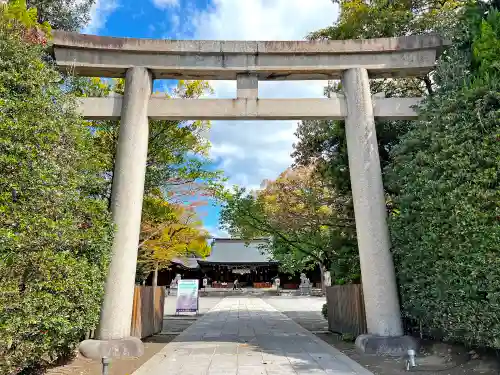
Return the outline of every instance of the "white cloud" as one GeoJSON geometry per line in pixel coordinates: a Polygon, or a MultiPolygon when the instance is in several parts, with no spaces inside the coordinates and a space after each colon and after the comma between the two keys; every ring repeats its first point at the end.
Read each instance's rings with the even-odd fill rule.
{"type": "Polygon", "coordinates": [[[212,144],[211,153],[213,157],[221,157],[221,158],[229,156],[231,157],[242,158],[244,157],[244,150],[241,148],[235,145],[229,144],[212,144]]]}
{"type": "Polygon", "coordinates": [[[329,0],[251,0],[213,0],[213,6],[209,11],[200,13],[193,22],[196,27],[200,39],[264,40],[297,40],[302,39],[310,32],[332,24],[338,15],[337,7],[329,0]]]}
{"type": "Polygon", "coordinates": [[[90,16],[90,21],[88,25],[82,30],[82,33],[89,34],[97,34],[99,30],[103,28],[105,25],[108,17],[117,9],[119,5],[117,0],[97,0],[93,5],[91,9],[90,16]]]}
{"type": "MultiPolygon", "coordinates": [[[[213,0],[213,6],[207,11],[196,13],[192,20],[195,39],[263,40],[301,40],[310,32],[332,24],[338,16],[338,7],[328,0],[213,0]]],[[[258,187],[263,179],[275,178],[292,163],[291,157],[292,145],[296,140],[294,134],[298,121],[214,121],[210,133],[210,139],[213,145],[212,156],[218,159],[232,183],[249,188],[258,187]]],[[[301,82],[259,82],[259,98],[296,98],[321,97],[326,82],[313,81],[301,82]]],[[[234,98],[236,94],[236,83],[232,81],[212,81],[217,98],[234,98]]]]}
{"type": "Polygon", "coordinates": [[[206,226],[205,229],[206,230],[209,232],[211,237],[214,238],[228,238],[230,237],[229,233],[225,230],[224,230],[217,226],[218,227],[212,226],[206,226]]]}
{"type": "Polygon", "coordinates": [[[164,9],[168,7],[179,7],[180,3],[180,0],[152,0],[153,3],[157,8],[164,9]]]}

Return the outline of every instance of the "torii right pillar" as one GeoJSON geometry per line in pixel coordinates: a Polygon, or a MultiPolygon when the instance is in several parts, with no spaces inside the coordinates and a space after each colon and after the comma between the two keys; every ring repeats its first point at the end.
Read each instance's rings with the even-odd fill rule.
{"type": "Polygon", "coordinates": [[[418,349],[418,342],[410,336],[403,336],[403,332],[394,266],[390,249],[390,242],[382,177],[368,73],[365,68],[350,68],[343,73],[342,81],[347,107],[347,114],[345,122],[351,184],[355,215],[357,236],[368,334],[359,336],[355,343],[364,353],[403,355],[410,349],[418,349]]]}

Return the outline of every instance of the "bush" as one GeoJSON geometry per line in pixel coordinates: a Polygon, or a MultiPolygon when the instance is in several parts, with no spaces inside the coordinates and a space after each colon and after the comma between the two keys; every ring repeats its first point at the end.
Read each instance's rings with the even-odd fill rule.
{"type": "Polygon", "coordinates": [[[342,341],[347,342],[355,342],[356,338],[352,333],[343,333],[341,336],[342,341]]]}
{"type": "Polygon", "coordinates": [[[327,321],[328,319],[328,306],[326,302],[322,307],[322,311],[321,312],[323,316],[327,321]]]}
{"type": "Polygon", "coordinates": [[[465,30],[458,30],[456,35],[464,36],[439,62],[435,78],[439,87],[434,95],[428,97],[421,109],[421,119],[393,151],[393,163],[387,171],[388,183],[392,191],[398,192],[394,198],[395,209],[390,219],[390,226],[403,309],[407,317],[419,320],[426,328],[439,331],[447,338],[473,344],[500,348],[500,259],[499,255],[500,233],[499,216],[500,188],[500,143],[498,138],[500,126],[500,16],[495,10],[484,20],[477,9],[468,11],[464,22],[465,30]]]}
{"type": "Polygon", "coordinates": [[[98,265],[92,265],[86,260],[68,253],[48,250],[39,252],[25,253],[21,256],[10,258],[16,264],[0,264],[0,271],[7,277],[2,276],[2,307],[3,313],[0,319],[0,333],[2,337],[0,344],[0,354],[2,358],[0,365],[0,373],[11,373],[18,369],[49,363],[60,357],[68,355],[89,329],[95,326],[98,320],[102,293],[102,268],[98,265]],[[23,286],[19,286],[20,273],[30,278],[23,286]]]}
{"type": "Polygon", "coordinates": [[[0,341],[0,374],[14,374],[25,368],[51,361],[70,352],[89,329],[94,328],[98,320],[112,232],[105,201],[101,197],[105,182],[101,176],[98,161],[99,156],[94,147],[89,129],[77,114],[75,98],[62,90],[62,77],[47,61],[41,45],[26,42],[15,27],[7,27],[0,16],[0,88],[0,341]]]}

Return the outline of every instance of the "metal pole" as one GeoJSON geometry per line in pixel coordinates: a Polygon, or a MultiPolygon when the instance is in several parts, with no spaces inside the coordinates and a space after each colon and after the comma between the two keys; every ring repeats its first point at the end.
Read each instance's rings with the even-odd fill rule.
{"type": "Polygon", "coordinates": [[[102,358],[102,375],[109,375],[109,366],[111,362],[111,359],[106,357],[102,358]]]}

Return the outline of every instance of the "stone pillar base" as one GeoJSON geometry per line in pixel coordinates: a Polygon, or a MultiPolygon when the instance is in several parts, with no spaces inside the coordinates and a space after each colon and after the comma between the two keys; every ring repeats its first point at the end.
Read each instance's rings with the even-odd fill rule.
{"type": "Polygon", "coordinates": [[[355,342],[356,347],[362,352],[366,354],[397,356],[401,357],[406,356],[409,349],[413,349],[417,353],[420,348],[420,344],[418,340],[411,336],[399,336],[393,337],[369,335],[370,334],[365,334],[358,336],[355,342]]]}
{"type": "Polygon", "coordinates": [[[109,340],[86,340],[80,343],[79,348],[79,352],[86,358],[97,360],[105,358],[141,357],[144,353],[144,345],[142,341],[135,337],[126,337],[128,338],[109,340]]]}

